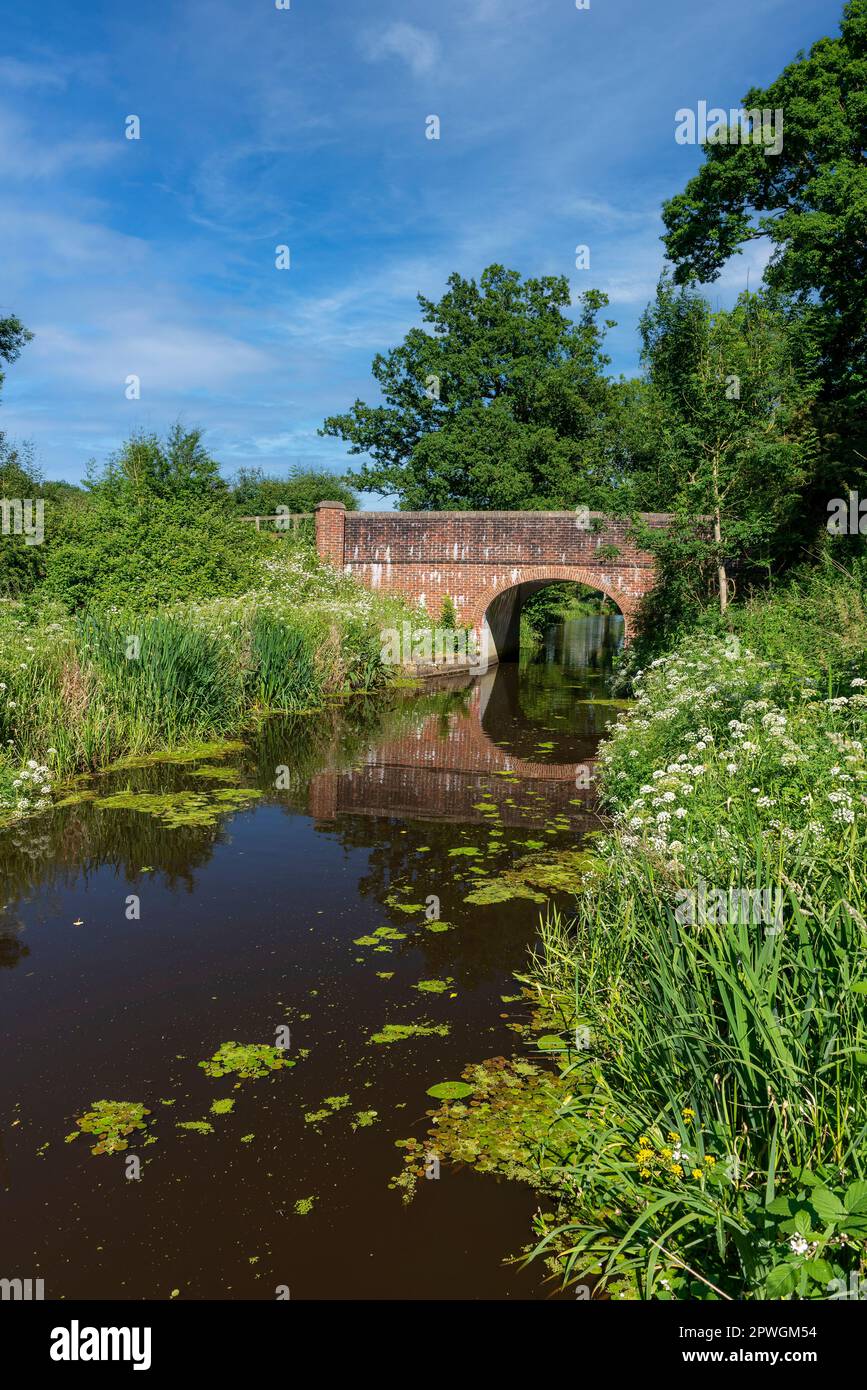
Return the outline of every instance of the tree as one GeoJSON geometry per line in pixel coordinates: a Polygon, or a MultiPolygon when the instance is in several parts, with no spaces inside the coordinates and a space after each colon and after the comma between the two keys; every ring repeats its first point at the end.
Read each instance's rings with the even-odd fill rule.
{"type": "MultiPolygon", "coordinates": [[[[709,519],[721,612],[725,612],[729,596],[731,560],[770,565],[783,549],[811,476],[816,442],[810,413],[817,386],[804,372],[793,342],[792,323],[772,295],[743,293],[732,311],[714,311],[698,293],[687,289],[675,290],[668,277],[662,277],[655,300],[642,317],[643,361],[648,374],[647,417],[654,429],[654,487],[667,497],[669,508],[691,522],[709,519]]],[[[662,545],[683,545],[690,528],[681,528],[662,545]]],[[[693,529],[693,560],[702,549],[693,529]]]]}
{"type": "Polygon", "coordinates": [[[147,497],[189,501],[215,499],[226,493],[227,485],[220,475],[219,465],[202,443],[202,430],[196,428],[187,430],[178,422],[171,427],[164,442],[154,433],[134,433],[117,453],[111,456],[102,468],[91,465],[88,472],[88,488],[100,489],[119,500],[124,496],[140,501],[147,497]]]}
{"type": "Polygon", "coordinates": [[[765,109],[783,112],[783,150],[775,157],[754,143],[716,143],[705,147],[705,163],[683,192],[664,204],[665,244],[679,283],[714,281],[729,258],[752,239],[769,237],[775,250],[764,279],[769,286],[792,297],[799,309],[799,325],[806,350],[817,355],[822,381],[820,424],[824,440],[824,476],[816,475],[817,511],[832,488],[858,479],[867,450],[867,114],[867,0],[847,0],[838,38],[823,38],[795,59],[766,90],[751,89],[742,100],[746,110],[765,109]]]}
{"type": "Polygon", "coordinates": [[[361,488],[396,497],[402,509],[536,509],[608,505],[616,484],[600,435],[612,391],[604,376],[603,331],[596,321],[608,298],[593,290],[582,295],[577,322],[566,315],[571,292],[564,276],[522,280],[518,273],[493,264],[477,282],[452,273],[445,295],[437,302],[418,296],[425,328],[412,328],[401,345],[374,359],[372,370],[386,403],[372,406],[357,400],[349,413],[328,418],[320,432],[347,440],[351,452],[371,457],[349,480],[361,488]]]}
{"type": "Polygon", "coordinates": [[[241,468],[231,481],[231,495],[235,506],[248,515],[275,515],[278,506],[287,507],[291,513],[308,513],[313,511],[317,503],[325,500],[342,501],[348,510],[358,510],[357,494],[341,479],[324,470],[304,469],[297,466],[291,469],[287,476],[281,478],[268,476],[259,468],[241,468]]]}
{"type": "MultiPolygon", "coordinates": [[[[0,360],[10,364],[17,359],[23,346],[33,338],[32,332],[26,328],[16,316],[11,316],[4,318],[0,318],[0,360]]],[[[0,368],[0,390],[5,379],[5,373],[0,368]]]]}

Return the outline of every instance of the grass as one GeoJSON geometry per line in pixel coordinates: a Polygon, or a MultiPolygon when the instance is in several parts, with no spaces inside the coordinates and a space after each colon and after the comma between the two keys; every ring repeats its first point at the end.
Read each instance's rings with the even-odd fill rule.
{"type": "Polygon", "coordinates": [[[0,603],[0,815],[21,814],[47,805],[53,783],[73,773],[103,767],[119,759],[237,733],[262,714],[320,709],[329,699],[384,686],[397,672],[382,660],[382,633],[411,616],[401,600],[369,592],[320,562],[308,546],[299,542],[268,551],[261,565],[260,582],[247,595],[158,610],[145,616],[112,608],[72,617],[57,604],[0,603]]]}
{"type": "MultiPolygon", "coordinates": [[[[539,1155],[559,1209],[540,1221],[537,1253],[553,1257],[567,1279],[592,1279],[645,1298],[820,1297],[867,1277],[867,1093],[867,896],[862,874],[867,850],[867,657],[864,639],[848,645],[844,673],[807,674],[801,655],[810,641],[801,634],[797,660],[787,664],[775,643],[771,661],[728,639],[694,637],[639,676],[633,713],[620,718],[602,752],[603,790],[613,819],[594,847],[599,860],[579,896],[573,923],[550,916],[543,928],[530,979],[552,1013],[582,1034],[564,1069],[572,1093],[561,1109],[576,1133],[569,1156],[539,1155]]],[[[753,631],[773,626],[772,614],[752,614],[753,631]]]]}

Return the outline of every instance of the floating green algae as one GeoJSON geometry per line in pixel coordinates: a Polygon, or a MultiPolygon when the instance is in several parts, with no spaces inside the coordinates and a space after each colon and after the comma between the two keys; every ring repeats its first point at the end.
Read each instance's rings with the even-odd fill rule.
{"type": "Polygon", "coordinates": [[[66,807],[70,807],[96,800],[99,794],[96,790],[79,790],[70,793],[60,800],[54,802],[54,809],[66,807]]]}
{"type": "Polygon", "coordinates": [[[381,926],[370,934],[354,939],[353,944],[361,946],[374,946],[381,947],[385,941],[398,941],[407,939],[407,935],[390,926],[381,926]]]}
{"type": "Polygon", "coordinates": [[[493,905],[520,898],[540,903],[546,902],[545,895],[534,891],[523,885],[511,881],[505,878],[487,881],[465,897],[464,902],[476,905],[493,905]]]}
{"type": "Polygon", "coordinates": [[[206,765],[195,769],[189,774],[193,777],[228,783],[234,783],[240,781],[241,773],[239,769],[231,766],[206,765]]]}
{"type": "Polygon", "coordinates": [[[223,815],[236,811],[245,804],[262,796],[262,792],[252,788],[219,788],[203,792],[181,791],[162,793],[145,793],[128,790],[97,798],[94,803],[99,809],[114,810],[131,810],[152,816],[170,828],[180,828],[186,826],[214,826],[223,815]]]}
{"type": "Polygon", "coordinates": [[[210,1108],[211,1113],[216,1114],[223,1114],[230,1113],[234,1107],[235,1103],[234,1099],[228,1098],[214,1100],[210,1108]]]}
{"type": "Polygon", "coordinates": [[[440,979],[430,979],[420,980],[411,987],[421,992],[438,994],[446,992],[453,981],[453,977],[448,977],[444,980],[440,979]]]}
{"type": "Polygon", "coordinates": [[[338,1111],[347,1107],[350,1103],[350,1095],[345,1095],[325,1097],[319,1110],[308,1112],[304,1114],[304,1122],[308,1124],[316,1124],[330,1117],[338,1111]]]}
{"type": "Polygon", "coordinates": [[[201,1134],[209,1134],[214,1132],[213,1126],[207,1121],[202,1120],[198,1121],[176,1122],[176,1128],[194,1132],[201,1134]]]}
{"type": "Polygon", "coordinates": [[[311,1212],[316,1200],[316,1196],[312,1196],[300,1199],[295,1202],[294,1207],[295,1212],[299,1215],[305,1216],[311,1212]]]}
{"type": "Polygon", "coordinates": [[[448,1036],[450,1030],[448,1024],[441,1024],[437,1025],[424,1023],[416,1024],[385,1024],[383,1028],[368,1039],[368,1043],[375,1044],[388,1044],[404,1040],[413,1037],[436,1036],[448,1036]]]}
{"type": "Polygon", "coordinates": [[[352,1129],[355,1130],[372,1126],[378,1120],[378,1112],[374,1109],[356,1112],[354,1120],[352,1123],[352,1129]]]}
{"type": "Polygon", "coordinates": [[[96,1155],[116,1153],[128,1149],[127,1136],[136,1131],[147,1131],[147,1122],[144,1117],[152,1113],[142,1103],[122,1102],[101,1100],[93,1102],[90,1110],[76,1120],[79,1130],[67,1136],[67,1143],[77,1138],[79,1131],[97,1136],[98,1141],[90,1151],[96,1155]]]}
{"type": "Polygon", "coordinates": [[[295,1061],[286,1058],[281,1050],[269,1045],[259,1044],[240,1044],[234,1041],[229,1041],[222,1044],[209,1060],[199,1062],[198,1066],[213,1078],[233,1074],[242,1079],[256,1079],[281,1068],[295,1066],[295,1061]]]}
{"type": "MultiPolygon", "coordinates": [[[[497,878],[482,881],[463,901],[477,905],[489,905],[507,901],[514,898],[523,898],[542,903],[550,893],[578,893],[588,875],[598,863],[598,858],[590,851],[568,849],[544,854],[527,856],[519,860],[497,878]]],[[[538,846],[539,842],[528,842],[538,846]]]]}
{"type": "Polygon", "coordinates": [[[244,751],[246,746],[243,742],[227,740],[222,742],[206,742],[189,744],[174,750],[165,750],[153,753],[127,756],[110,764],[107,771],[147,767],[163,763],[177,765],[225,757],[232,753],[244,751]]]}

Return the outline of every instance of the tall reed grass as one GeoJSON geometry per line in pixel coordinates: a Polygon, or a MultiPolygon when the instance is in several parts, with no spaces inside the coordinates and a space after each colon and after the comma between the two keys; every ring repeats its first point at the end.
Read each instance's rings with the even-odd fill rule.
{"type": "Polygon", "coordinates": [[[538,1252],[556,1250],[568,1277],[593,1275],[645,1297],[827,1297],[867,1275],[867,890],[862,879],[867,847],[864,677],[847,675],[848,695],[826,695],[743,651],[712,639],[690,644],[642,678],[635,712],[619,721],[603,753],[605,793],[614,813],[612,829],[598,843],[600,866],[578,900],[574,923],[545,922],[531,977],[541,997],[590,1043],[573,1049],[567,1069],[572,1095],[564,1108],[577,1136],[568,1159],[542,1155],[560,1202],[560,1221],[543,1227],[538,1252]],[[716,886],[726,910],[684,911],[700,884],[716,886]],[[772,900],[780,909],[768,918],[749,909],[772,900]]]}

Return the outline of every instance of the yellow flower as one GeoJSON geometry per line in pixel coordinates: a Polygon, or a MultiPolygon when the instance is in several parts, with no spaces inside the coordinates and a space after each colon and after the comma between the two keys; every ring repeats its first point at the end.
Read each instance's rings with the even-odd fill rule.
{"type": "Polygon", "coordinates": [[[660,1152],[662,1157],[669,1160],[672,1156],[672,1150],[667,1147],[663,1147],[660,1152]]]}
{"type": "Polygon", "coordinates": [[[645,1136],[643,1136],[638,1139],[639,1148],[651,1148],[652,1146],[650,1139],[645,1136]]]}
{"type": "Polygon", "coordinates": [[[678,1177],[683,1177],[683,1167],[679,1164],[674,1164],[671,1168],[672,1174],[678,1177]]]}
{"type": "Polygon", "coordinates": [[[715,1165],[716,1161],[715,1157],[708,1155],[704,1157],[704,1163],[709,1166],[715,1165]]]}
{"type": "Polygon", "coordinates": [[[698,1168],[692,1169],[692,1175],[694,1179],[700,1179],[703,1175],[703,1170],[698,1168]]]}
{"type": "Polygon", "coordinates": [[[647,1169],[639,1169],[639,1177],[646,1179],[651,1177],[651,1172],[647,1169]]]}
{"type": "Polygon", "coordinates": [[[671,1141],[676,1143],[679,1142],[680,1137],[678,1133],[673,1131],[668,1131],[668,1137],[671,1141]]]}
{"type": "Polygon", "coordinates": [[[690,1121],[695,1119],[695,1111],[688,1107],[682,1111],[682,1116],[685,1121],[690,1121]]]}

